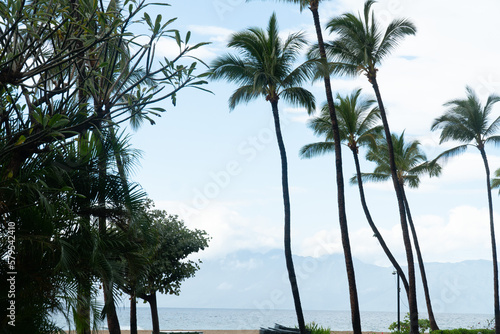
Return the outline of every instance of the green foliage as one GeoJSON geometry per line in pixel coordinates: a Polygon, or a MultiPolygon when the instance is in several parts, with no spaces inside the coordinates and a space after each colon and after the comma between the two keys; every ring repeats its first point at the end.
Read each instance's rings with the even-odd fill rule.
{"type": "MultiPolygon", "coordinates": [[[[398,322],[393,322],[388,329],[392,332],[390,333],[399,334],[409,334],[410,332],[410,315],[411,314],[407,313],[404,319],[400,323],[400,329],[399,331],[397,330],[398,326],[398,322]]],[[[427,319],[420,319],[418,320],[419,332],[422,334],[427,332],[430,328],[430,321],[427,319]]]]}
{"type": "Polygon", "coordinates": [[[311,92],[300,86],[310,78],[313,67],[313,62],[305,62],[294,68],[294,64],[298,59],[301,51],[307,44],[304,32],[291,34],[284,41],[280,38],[276,15],[272,14],[266,30],[255,27],[233,34],[227,46],[234,49],[240,54],[226,54],[215,59],[211,66],[209,77],[213,80],[219,80],[223,79],[239,86],[229,99],[229,106],[232,111],[240,103],[247,103],[259,97],[271,102],[281,99],[294,105],[306,108],[309,114],[315,111],[315,98],[311,92]]]}
{"type": "Polygon", "coordinates": [[[310,333],[311,334],[329,334],[331,333],[331,329],[328,327],[325,328],[320,326],[321,325],[314,323],[316,322],[313,322],[309,324],[306,324],[306,328],[310,333]]]}
{"type": "MultiPolygon", "coordinates": [[[[128,238],[128,226],[144,196],[139,186],[128,182],[126,168],[134,162],[135,153],[113,133],[118,124],[133,119],[135,126],[143,119],[149,120],[163,110],[155,103],[168,99],[174,102],[178,91],[186,87],[200,88],[206,82],[196,73],[198,61],[185,61],[192,50],[201,47],[203,43],[188,46],[176,30],[169,26],[175,20],[163,20],[160,14],[143,22],[150,31],[140,38],[131,26],[140,24],[139,15],[147,16],[145,1],[110,1],[54,0],[26,1],[9,0],[0,2],[0,43],[3,47],[0,53],[0,260],[0,287],[4,288],[8,271],[7,252],[8,222],[15,225],[16,247],[16,284],[17,330],[24,333],[56,332],[50,321],[50,313],[62,309],[70,319],[74,314],[89,331],[89,314],[94,311],[93,319],[101,319],[102,305],[95,307],[94,299],[99,293],[93,282],[102,281],[115,290],[125,276],[125,259],[139,263],[141,245],[128,238]],[[161,63],[155,54],[155,44],[164,37],[175,37],[179,44],[178,55],[161,63]]],[[[9,301],[4,293],[0,297],[0,305],[4,310],[9,301]]],[[[5,313],[0,319],[4,333],[5,318],[5,313]]]]}
{"type": "Polygon", "coordinates": [[[158,292],[179,295],[181,283],[186,279],[192,277],[199,268],[200,261],[189,260],[185,259],[190,255],[208,247],[209,238],[204,230],[189,230],[177,215],[169,215],[166,211],[147,209],[142,219],[138,224],[142,224],[145,228],[136,235],[141,246],[141,253],[145,260],[145,266],[135,269],[133,280],[129,282],[130,286],[125,290],[130,291],[136,291],[139,298],[158,292]]]}
{"type": "Polygon", "coordinates": [[[494,334],[496,330],[492,329],[471,329],[457,328],[459,329],[442,330],[438,330],[431,332],[434,334],[480,334],[478,333],[485,334],[494,334]]]}

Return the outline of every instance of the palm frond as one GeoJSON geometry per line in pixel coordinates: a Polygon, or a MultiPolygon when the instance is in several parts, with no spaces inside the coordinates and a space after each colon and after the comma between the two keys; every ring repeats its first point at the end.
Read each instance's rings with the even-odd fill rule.
{"type": "Polygon", "coordinates": [[[445,151],[438,155],[435,160],[441,159],[445,161],[445,162],[450,158],[457,156],[465,152],[467,149],[469,145],[467,144],[463,145],[461,145],[445,151]]]}
{"type": "MultiPolygon", "coordinates": [[[[365,181],[372,182],[384,182],[390,179],[392,175],[385,173],[379,173],[373,172],[375,173],[361,173],[361,179],[362,179],[364,183],[365,181]]],[[[358,180],[357,181],[357,176],[353,176],[352,178],[351,176],[350,183],[353,184],[357,184],[358,180]]]]}
{"type": "Polygon", "coordinates": [[[291,104],[294,105],[306,108],[309,115],[315,112],[316,107],[315,104],[315,98],[313,94],[309,91],[301,87],[292,87],[284,89],[280,94],[280,97],[291,104]]]}
{"type": "Polygon", "coordinates": [[[299,152],[299,157],[302,159],[308,159],[319,156],[329,153],[331,153],[335,151],[335,146],[333,141],[329,141],[325,142],[320,142],[308,144],[302,147],[299,152]]]}
{"type": "Polygon", "coordinates": [[[242,86],[236,89],[233,93],[229,99],[229,106],[230,110],[234,110],[237,105],[241,103],[247,103],[260,96],[263,95],[265,96],[265,92],[261,90],[261,87],[256,87],[252,85],[245,85],[247,86],[242,86]]]}

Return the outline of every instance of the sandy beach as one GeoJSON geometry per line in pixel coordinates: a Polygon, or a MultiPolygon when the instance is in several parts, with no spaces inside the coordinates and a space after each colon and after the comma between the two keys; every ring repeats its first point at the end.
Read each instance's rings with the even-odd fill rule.
{"type": "MultiPolygon", "coordinates": [[[[191,330],[196,331],[203,332],[203,334],[259,334],[259,330],[191,330]]],[[[332,331],[331,334],[352,334],[352,331],[332,331]]],[[[152,330],[138,330],[138,334],[151,334],[152,330]]],[[[121,330],[121,334],[130,334],[130,330],[121,330]]],[[[98,334],[108,334],[108,331],[99,331],[98,334]]],[[[179,330],[162,330],[160,331],[170,332],[177,331],[179,330]]],[[[382,334],[384,333],[372,332],[365,332],[372,334],[382,334]]],[[[71,332],[67,334],[74,334],[74,332],[71,332]]],[[[181,330],[185,333],[187,331],[181,330]]]]}

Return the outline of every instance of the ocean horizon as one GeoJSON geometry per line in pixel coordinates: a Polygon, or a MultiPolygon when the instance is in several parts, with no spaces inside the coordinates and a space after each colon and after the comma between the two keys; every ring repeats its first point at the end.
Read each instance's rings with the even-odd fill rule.
{"type": "MultiPolygon", "coordinates": [[[[176,308],[158,307],[160,330],[234,330],[257,329],[271,327],[276,323],[292,327],[296,327],[296,316],[294,310],[263,309],[233,309],[211,308],[176,308]]],[[[350,311],[337,311],[303,310],[306,323],[315,323],[322,327],[329,328],[333,331],[352,331],[350,311]]],[[[492,314],[457,314],[437,313],[435,317],[440,329],[465,328],[485,328],[494,317],[492,314]]],[[[390,324],[397,321],[397,312],[375,312],[361,312],[362,331],[387,332],[390,324]]],[[[150,307],[137,307],[137,321],[139,330],[148,330],[152,329],[150,307]]],[[[120,306],[117,310],[121,328],[125,330],[130,328],[130,308],[120,306]]],[[[62,315],[58,314],[53,319],[60,327],[66,330],[70,328],[62,315]]],[[[99,329],[108,329],[105,321],[100,324],[99,329]]],[[[419,313],[419,319],[428,317],[425,313],[419,313]]],[[[401,322],[405,314],[401,313],[401,322]]]]}

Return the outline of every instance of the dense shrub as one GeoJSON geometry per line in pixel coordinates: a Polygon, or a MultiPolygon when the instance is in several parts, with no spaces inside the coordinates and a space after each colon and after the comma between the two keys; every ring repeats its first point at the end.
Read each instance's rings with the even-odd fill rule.
{"type": "MultiPolygon", "coordinates": [[[[393,322],[389,327],[388,329],[394,334],[409,334],[410,332],[410,321],[409,314],[408,312],[405,316],[404,320],[400,322],[400,328],[399,332],[397,329],[398,325],[397,322],[393,322]]],[[[428,332],[430,328],[430,321],[427,319],[419,319],[418,321],[419,329],[419,333],[423,334],[424,333],[428,332]]]]}
{"type": "Polygon", "coordinates": [[[432,334],[480,334],[478,333],[485,334],[494,334],[496,330],[490,329],[471,329],[457,328],[459,329],[441,330],[437,330],[432,332],[432,334]]]}
{"type": "Polygon", "coordinates": [[[308,330],[310,334],[329,334],[331,333],[331,329],[329,328],[324,328],[320,326],[314,322],[311,323],[306,325],[306,329],[308,330]]]}

